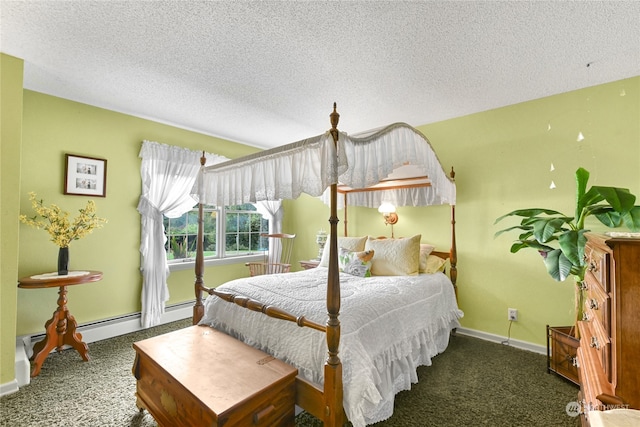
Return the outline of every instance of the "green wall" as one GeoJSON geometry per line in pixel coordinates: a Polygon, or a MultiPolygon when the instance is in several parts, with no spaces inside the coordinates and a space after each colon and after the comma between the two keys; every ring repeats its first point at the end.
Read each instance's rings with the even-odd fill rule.
{"type": "Polygon", "coordinates": [[[21,135],[22,129],[22,105],[23,61],[0,53],[0,203],[0,331],[0,385],[13,381],[15,377],[14,368],[17,290],[16,283],[18,268],[18,223],[19,207],[21,135]]]}
{"type": "MultiPolygon", "coordinates": [[[[107,194],[105,198],[95,198],[99,215],[109,220],[105,227],[70,245],[70,268],[100,270],[105,274],[102,281],[70,288],[68,305],[79,324],[140,311],[141,277],[139,270],[140,217],[137,208],[141,188],[139,152],[143,139],[212,152],[232,158],[253,152],[253,148],[142,119],[30,91],[24,90],[24,119],[21,183],[21,213],[31,212],[27,193],[34,190],[47,204],[54,203],[75,214],[89,199],[84,196],[63,195],[64,157],[67,153],[107,159],[107,194]]],[[[47,232],[20,225],[19,277],[56,270],[57,247],[49,241],[47,232]]],[[[50,317],[55,306],[57,289],[35,290],[18,291],[17,335],[42,331],[44,322],[50,317]]],[[[193,271],[187,270],[172,273],[169,279],[170,303],[193,299],[193,271]]],[[[217,267],[215,280],[223,280],[236,274],[234,267],[217,267]]]]}
{"type": "MultiPolygon", "coordinates": [[[[496,231],[513,223],[506,222],[494,225],[495,219],[503,214],[518,208],[549,207],[573,216],[575,204],[575,170],[582,166],[591,172],[590,184],[609,185],[627,187],[636,195],[640,194],[640,77],[637,77],[421,127],[430,138],[444,163],[455,165],[457,172],[458,205],[459,287],[460,304],[466,315],[462,326],[504,336],[508,333],[507,307],[519,309],[519,320],[510,330],[513,338],[540,344],[545,344],[545,325],[572,325],[574,300],[572,281],[559,283],[549,277],[538,254],[533,251],[509,252],[513,236],[492,237],[496,231]],[[580,133],[585,137],[582,141],[577,141],[580,133]],[[552,180],[557,188],[550,189],[552,180]]],[[[604,229],[597,221],[587,224],[594,229],[604,229]]]]}
{"type": "MultiPolygon", "coordinates": [[[[458,286],[460,307],[465,311],[464,327],[502,336],[507,335],[506,307],[519,308],[520,320],[512,326],[511,337],[542,345],[545,340],[544,324],[570,324],[573,314],[573,292],[570,283],[558,283],[547,277],[537,253],[509,254],[510,237],[493,238],[495,218],[515,208],[538,206],[554,208],[572,214],[574,191],[573,174],[579,165],[592,172],[591,184],[626,186],[640,195],[640,77],[620,81],[419,127],[429,138],[445,168],[455,167],[459,195],[456,209],[459,262],[458,286]],[[582,142],[576,141],[579,131],[586,137],[582,142]],[[558,188],[549,190],[552,179],[558,188]]],[[[62,195],[65,152],[107,159],[107,198],[95,198],[99,215],[109,219],[106,227],[71,245],[71,268],[103,270],[104,278],[101,282],[69,288],[69,308],[80,324],[139,311],[141,286],[139,255],[140,218],[136,208],[140,191],[140,145],[144,139],[213,152],[232,158],[254,152],[254,148],[138,118],[22,89],[22,61],[2,55],[2,219],[1,288],[2,352],[0,385],[13,380],[13,354],[16,335],[39,333],[55,308],[56,290],[15,290],[17,278],[55,269],[57,250],[44,231],[32,229],[17,222],[17,213],[29,211],[28,191],[34,191],[48,203],[55,203],[72,212],[85,205],[87,197],[62,195]]],[[[294,260],[314,258],[317,253],[315,234],[320,229],[328,230],[329,208],[316,199],[304,195],[298,200],[285,202],[284,231],[297,233],[294,260]]],[[[423,240],[446,250],[449,240],[449,206],[430,208],[400,208],[395,236],[423,235],[423,240]]],[[[375,209],[349,208],[349,235],[391,235],[375,209]]],[[[170,304],[193,299],[193,271],[174,271],[169,278],[170,304]]],[[[247,273],[243,265],[207,268],[208,285],[215,285],[247,273]]]]}
{"type": "MultiPolygon", "coordinates": [[[[496,218],[514,209],[533,207],[552,208],[573,216],[575,190],[574,173],[580,165],[591,172],[590,184],[626,187],[640,197],[640,77],[619,81],[419,127],[429,139],[446,170],[455,167],[457,188],[456,224],[458,253],[458,292],[460,308],[466,313],[461,323],[463,327],[505,337],[508,333],[507,307],[519,309],[519,321],[511,327],[511,338],[541,345],[545,345],[545,325],[572,325],[574,295],[571,281],[558,283],[549,277],[538,254],[534,252],[509,253],[512,238],[506,234],[494,239],[495,232],[512,224],[508,222],[493,225],[496,218]],[[577,141],[580,132],[585,140],[577,141]],[[557,188],[550,189],[552,180],[557,188]]],[[[438,248],[447,250],[449,243],[449,206],[432,208],[400,208],[395,233],[396,237],[422,234],[422,242],[434,242],[438,248]]],[[[297,256],[304,259],[315,257],[315,232],[321,228],[328,229],[329,210],[317,199],[303,198],[292,203],[284,230],[298,232],[297,256]]],[[[376,209],[352,208],[348,211],[349,235],[391,235],[376,209]]],[[[595,230],[605,228],[596,221],[587,225],[595,230]]],[[[342,236],[342,222],[338,228],[342,236]]]]}

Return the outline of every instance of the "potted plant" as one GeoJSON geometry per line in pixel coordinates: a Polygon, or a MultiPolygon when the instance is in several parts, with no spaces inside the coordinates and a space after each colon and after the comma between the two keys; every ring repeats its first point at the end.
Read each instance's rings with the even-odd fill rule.
{"type": "Polygon", "coordinates": [[[548,273],[557,281],[563,281],[570,276],[574,277],[576,285],[576,320],[582,319],[583,303],[583,294],[581,286],[586,270],[584,255],[586,240],[585,233],[590,230],[585,229],[586,217],[593,216],[606,226],[613,228],[623,225],[633,231],[640,230],[640,206],[635,206],[636,197],[626,188],[594,186],[586,190],[590,172],[580,167],[576,172],[576,200],[575,215],[571,217],[555,210],[538,208],[520,209],[508,213],[496,219],[495,224],[510,216],[522,217],[520,224],[498,231],[495,235],[517,230],[520,234],[509,250],[514,254],[524,248],[531,248],[538,251],[542,257],[548,273]]]}
{"type": "Polygon", "coordinates": [[[77,217],[71,222],[69,218],[69,212],[63,210],[58,206],[53,204],[49,207],[45,206],[42,199],[37,199],[36,192],[30,192],[29,197],[32,207],[36,214],[30,218],[23,214],[19,216],[20,221],[28,225],[37,229],[41,228],[48,232],[50,236],[50,240],[59,247],[58,260],[58,275],[67,275],[69,264],[69,246],[73,240],[77,240],[91,233],[97,228],[102,228],[107,221],[105,218],[98,217],[96,213],[96,205],[93,200],[89,200],[85,208],[81,208],[77,217]]]}

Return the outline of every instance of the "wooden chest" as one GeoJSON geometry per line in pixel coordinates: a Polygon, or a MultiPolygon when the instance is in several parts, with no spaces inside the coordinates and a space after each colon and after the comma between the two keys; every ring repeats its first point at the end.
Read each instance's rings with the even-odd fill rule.
{"type": "Polygon", "coordinates": [[[134,343],[136,357],[133,368],[133,373],[137,380],[137,404],[140,409],[147,409],[160,426],[294,426],[295,384],[297,369],[208,326],[192,326],[187,328],[134,343]]]}

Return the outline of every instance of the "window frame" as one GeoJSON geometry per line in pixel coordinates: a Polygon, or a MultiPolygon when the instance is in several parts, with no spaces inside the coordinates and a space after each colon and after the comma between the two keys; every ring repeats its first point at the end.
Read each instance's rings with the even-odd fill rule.
{"type": "MultiPolygon", "coordinates": [[[[227,235],[226,224],[227,210],[234,212],[234,211],[247,212],[253,214],[261,215],[257,210],[253,211],[243,211],[236,209],[227,209],[227,206],[219,207],[211,205],[204,205],[205,210],[215,211],[218,218],[225,218],[225,221],[216,220],[216,255],[203,258],[205,267],[237,264],[251,262],[261,262],[264,258],[264,254],[261,250],[253,253],[226,256],[226,239],[227,235]]],[[[186,270],[195,268],[195,257],[189,257],[191,258],[167,259],[167,263],[170,272],[186,270]]],[[[268,232],[269,222],[263,216],[261,221],[266,221],[267,229],[261,232],[268,232]]],[[[197,205],[192,209],[184,214],[188,214],[189,212],[198,211],[199,205],[197,205]]],[[[165,226],[165,238],[170,238],[167,234],[167,230],[165,226]]],[[[170,219],[163,216],[163,226],[165,220],[170,219]]]]}

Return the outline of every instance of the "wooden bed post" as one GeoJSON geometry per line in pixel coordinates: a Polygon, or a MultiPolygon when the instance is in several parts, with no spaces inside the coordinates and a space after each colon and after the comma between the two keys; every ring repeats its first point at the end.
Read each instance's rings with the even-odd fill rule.
{"type": "MultiPolygon", "coordinates": [[[[204,315],[204,307],[202,297],[202,291],[204,288],[204,282],[203,278],[204,274],[203,225],[203,203],[198,203],[198,226],[196,248],[195,271],[196,280],[195,281],[194,288],[196,301],[193,308],[193,314],[192,323],[195,325],[201,320],[204,315]]],[[[200,159],[201,166],[206,165],[206,158],[204,150],[202,156],[200,159]]]]}
{"type": "MultiPolygon", "coordinates": [[[[337,249],[337,225],[339,221],[337,215],[337,183],[332,183],[330,189],[331,207],[329,220],[330,224],[330,243],[327,294],[327,309],[328,315],[326,336],[328,355],[324,368],[324,396],[325,404],[324,425],[328,427],[341,427],[344,423],[342,365],[338,353],[340,338],[340,323],[339,319],[340,305],[340,288],[337,249]]],[[[332,127],[330,131],[337,151],[338,132],[337,127],[339,119],[339,115],[336,110],[336,102],[330,117],[332,127]]]]}
{"type": "Polygon", "coordinates": [[[348,216],[347,218],[348,211],[347,206],[348,208],[347,201],[347,194],[346,191],[343,195],[344,208],[343,206],[344,217],[343,222],[344,220],[344,236],[347,237],[348,235],[348,216]]]}
{"type": "MultiPolygon", "coordinates": [[[[456,225],[455,216],[455,204],[451,206],[451,238],[450,261],[451,268],[450,271],[450,277],[453,284],[456,297],[457,301],[457,287],[456,283],[457,277],[457,251],[456,240],[455,223],[456,225]]],[[[455,172],[452,166],[450,174],[451,179],[455,181],[455,172]]]]}

